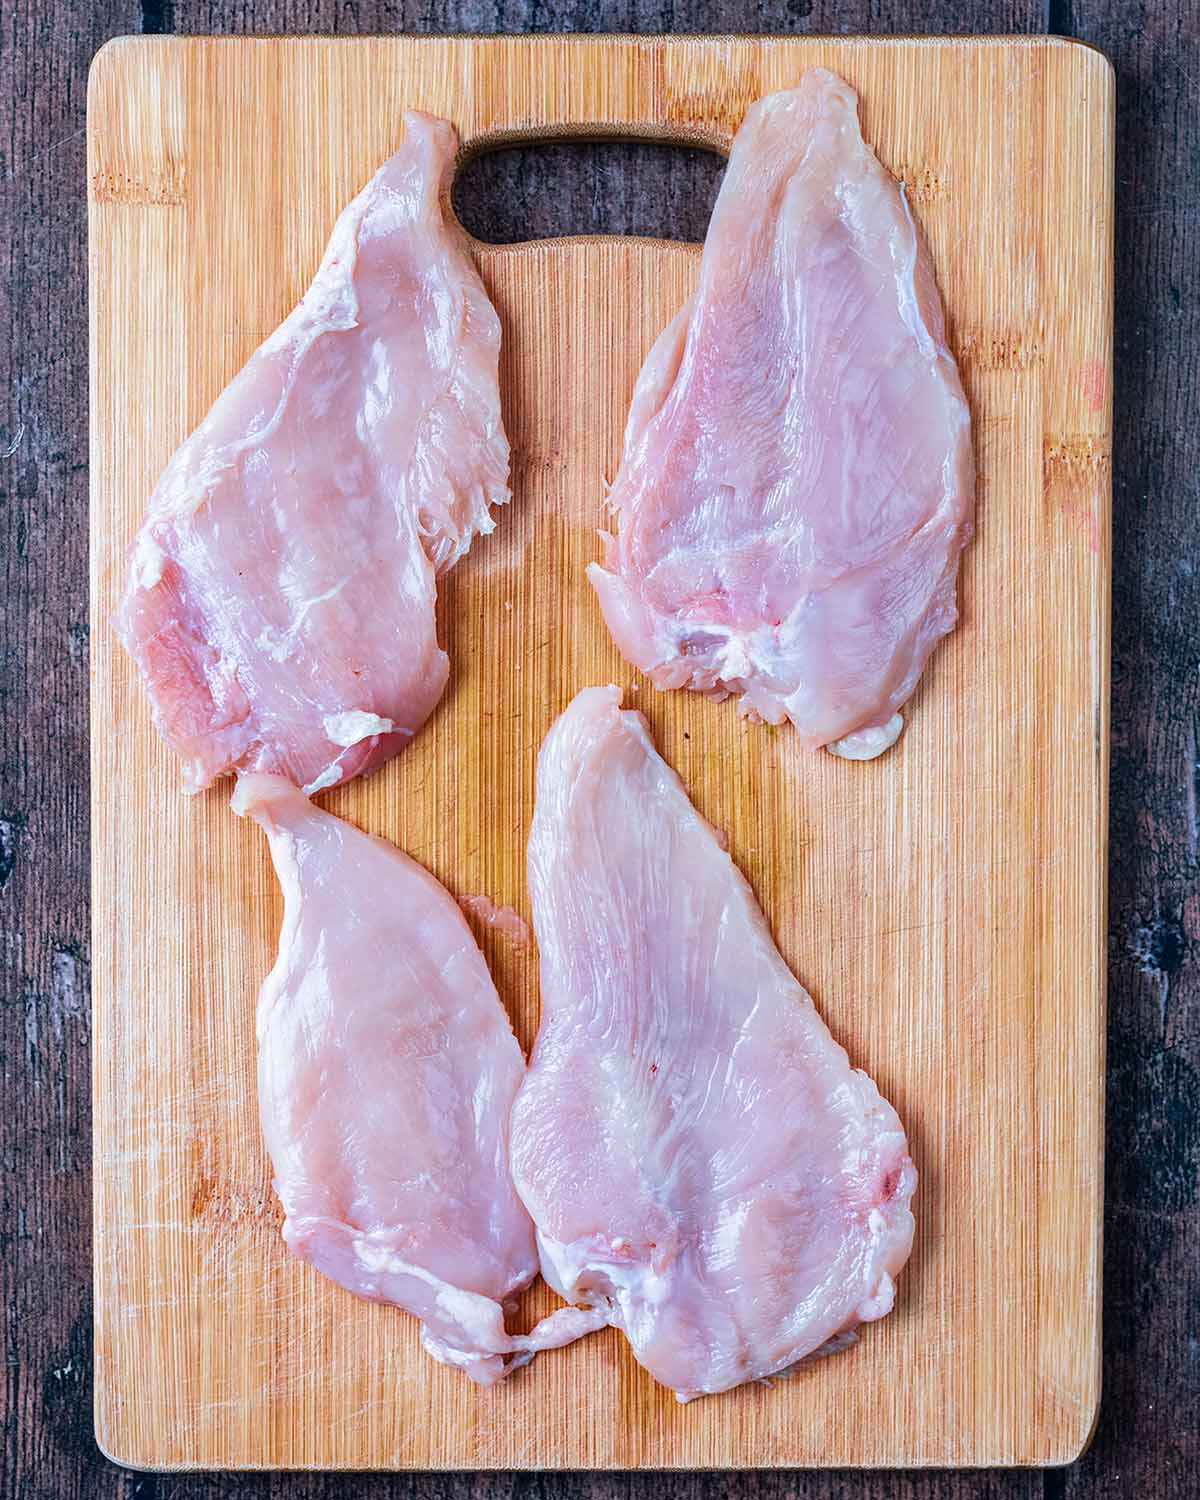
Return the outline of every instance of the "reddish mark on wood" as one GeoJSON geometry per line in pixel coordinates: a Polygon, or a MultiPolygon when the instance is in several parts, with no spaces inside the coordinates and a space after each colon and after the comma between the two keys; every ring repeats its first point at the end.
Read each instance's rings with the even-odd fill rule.
{"type": "Polygon", "coordinates": [[[1100,531],[1099,520],[1089,503],[1066,496],[1061,503],[1061,509],[1064,515],[1073,520],[1086,535],[1090,547],[1093,552],[1100,553],[1100,531]]]}
{"type": "Polygon", "coordinates": [[[1090,411],[1096,413],[1102,411],[1106,404],[1108,392],[1108,372],[1105,363],[1098,359],[1090,359],[1083,364],[1081,379],[1081,390],[1090,411]]]}
{"type": "Polygon", "coordinates": [[[1094,498],[1107,484],[1112,464],[1107,438],[1093,434],[1075,434],[1047,439],[1045,444],[1043,466],[1043,481],[1048,499],[1085,532],[1091,549],[1098,554],[1101,542],[1099,505],[1093,506],[1094,498]]]}

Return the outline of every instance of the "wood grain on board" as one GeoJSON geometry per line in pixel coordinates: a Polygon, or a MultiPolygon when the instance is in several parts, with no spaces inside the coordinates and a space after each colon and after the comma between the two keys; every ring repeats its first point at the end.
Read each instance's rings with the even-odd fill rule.
{"type": "MultiPolygon", "coordinates": [[[[1070,1459],[1088,1439],[1098,1398],[1109,571],[1112,75],[1098,53],[1054,40],[906,41],[601,38],[120,40],[94,64],[88,110],[91,259],[96,1418],[104,1449],[128,1464],[185,1467],[585,1467],[1052,1463],[1070,1459]],[[484,1392],[422,1354],[412,1318],[355,1300],[285,1255],[254,1100],[254,996],[274,954],[281,905],[262,835],[229,813],[226,784],[189,802],[109,622],[129,542],[161,466],[311,277],[337,212],[397,143],[406,106],[452,118],[469,148],[559,131],[679,139],[725,147],[750,101],[820,62],[859,90],[865,134],[908,190],[931,247],[975,420],[979,473],[978,538],[964,560],[961,626],[926,671],[897,751],[866,766],[801,752],[789,730],[745,725],[732,705],[654,692],[612,648],[585,578],[634,378],[648,346],[695,281],[698,247],[618,238],[474,247],[505,327],[501,374],[513,459],[513,505],[442,586],[440,628],[453,665],[450,691],[414,745],[375,777],[331,793],[324,805],[399,843],[460,894],[483,891],[529,915],[522,865],[537,748],[550,721],[581,685],[618,681],[754,884],[784,952],[855,1061],[870,1071],[906,1121],[920,1174],[917,1241],[894,1316],[865,1330],[857,1349],[781,1382],[679,1407],[608,1330],[484,1392]]],[[[480,937],[523,1044],[537,1028],[536,958],[487,933],[480,937]]],[[[541,1287],[525,1298],[525,1322],[553,1302],[541,1287]]]]}

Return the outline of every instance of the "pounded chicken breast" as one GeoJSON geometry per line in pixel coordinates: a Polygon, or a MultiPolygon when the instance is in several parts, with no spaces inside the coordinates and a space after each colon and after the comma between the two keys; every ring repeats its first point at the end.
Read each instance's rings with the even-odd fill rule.
{"type": "Polygon", "coordinates": [[[116,624],[142,673],[161,735],[183,760],[186,789],[198,791],[227,769],[275,773],[312,792],[375,768],[403,747],[425,721],[444,689],[449,667],[435,630],[436,575],[465,553],[476,533],[493,530],[490,507],[507,500],[508,445],[501,422],[498,382],[499,320],[443,201],[458,143],[447,122],[410,112],[400,148],[340,216],[316,277],[300,304],[250,360],[166,467],[132,550],[129,584],[116,624]]]}
{"type": "Polygon", "coordinates": [[[893,1305],[894,1280],[911,1251],[916,1176],[900,1120],[866,1073],[854,1069],[779,954],[751,889],[654,747],[641,714],[621,710],[617,688],[582,691],[549,732],[540,754],[528,873],[541,963],[542,1020],[528,1075],[513,1109],[513,1180],[537,1227],[542,1273],[561,1295],[624,1331],[639,1362],[684,1400],[785,1371],[807,1357],[851,1343],[857,1324],[884,1316],[893,1305]]]}
{"type": "Polygon", "coordinates": [[[950,350],[930,262],[899,186],[862,140],[853,91],[831,73],[818,69],[752,107],[738,132],[705,243],[698,291],[658,339],[639,377],[628,420],[623,461],[610,495],[618,530],[589,572],[610,630],[623,655],[662,688],[689,687],[715,697],[739,694],[744,710],[773,724],[789,718],[806,743],[864,758],[890,747],[902,728],[899,716],[936,642],[955,625],[957,562],[971,531],[973,473],[968,410],[950,350]]]}

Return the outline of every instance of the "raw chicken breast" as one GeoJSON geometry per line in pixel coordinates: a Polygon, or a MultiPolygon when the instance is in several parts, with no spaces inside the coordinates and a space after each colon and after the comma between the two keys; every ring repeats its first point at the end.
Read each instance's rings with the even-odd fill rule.
{"type": "Polygon", "coordinates": [[[422,1320],[422,1343],[435,1358],[460,1367],[479,1384],[491,1384],[554,1338],[514,1340],[504,1330],[505,1309],[538,1270],[532,1223],[513,1190],[508,1161],[509,1115],[525,1067],[523,1058],[481,955],[456,902],[435,878],[401,851],[312,806],[303,794],[280,778],[252,774],[239,779],[234,808],[257,819],[268,835],[286,904],[278,959],[260,994],[257,1020],[261,1119],[285,1216],[284,1238],[293,1252],[358,1296],[398,1304],[422,1320]]]}
{"type": "Polygon", "coordinates": [[[442,694],[449,667],[434,630],[435,575],[465,553],[475,533],[493,530],[489,507],[507,500],[508,444],[502,427],[498,389],[499,321],[461,239],[442,206],[458,142],[449,123],[410,112],[402,146],[340,216],[317,276],[300,304],[248,362],[165,469],[133,548],[128,590],[116,623],[146,682],[159,732],[184,760],[186,789],[196,791],[230,768],[278,773],[311,792],[373,769],[398,751],[419,729],[442,694]]]}
{"type": "Polygon", "coordinates": [[[588,569],[610,630],[623,655],[662,688],[691,687],[716,698],[739,693],[744,711],[776,724],[788,717],[810,747],[829,745],[859,759],[887,749],[902,728],[896,713],[911,695],[930,651],[955,622],[957,561],[971,531],[973,474],[968,411],[950,351],[932,268],[900,188],[862,140],[853,92],[830,72],[813,70],[792,90],[768,96],[751,109],[737,135],[705,244],[698,291],[660,337],[639,376],[627,424],[624,458],[609,499],[618,514],[618,535],[606,538],[605,564],[588,569]]]}
{"type": "Polygon", "coordinates": [[[529,1072],[513,1110],[512,1153],[514,1181],[537,1226],[542,1272],[557,1292],[624,1330],[640,1363],[684,1400],[785,1371],[807,1357],[851,1343],[854,1326],[891,1310],[895,1277],[909,1256],[914,1227],[909,1205],[917,1182],[900,1120],[865,1073],[854,1070],[777,951],[754,894],[653,745],[641,714],[621,710],[617,688],[582,691],[553,727],[541,751],[528,861],[535,929],[540,950],[543,1018],[529,1072]]]}

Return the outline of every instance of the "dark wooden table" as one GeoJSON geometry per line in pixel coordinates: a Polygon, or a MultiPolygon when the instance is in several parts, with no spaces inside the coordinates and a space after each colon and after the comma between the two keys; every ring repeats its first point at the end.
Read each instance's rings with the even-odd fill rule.
{"type": "MultiPolygon", "coordinates": [[[[758,5],[730,0],[269,0],[112,0],[57,6],[45,0],[5,0],[0,9],[0,566],[0,701],[0,904],[3,1096],[0,1101],[4,1455],[0,1493],[7,1500],[221,1497],[419,1496],[442,1500],[551,1494],[601,1500],[866,1496],[987,1497],[1137,1496],[1141,1500],[1200,1497],[1200,702],[1200,10],[1192,0],[857,0],[768,0],[758,5]],[[1083,37],[1108,53],[1118,73],[1118,200],[1109,1073],[1103,1411],[1094,1446],[1079,1464],[1061,1471],[900,1474],[814,1473],[629,1476],[144,1476],[117,1469],[96,1451],[90,1418],[90,1121],[87,743],[88,649],[84,117],[87,62],[109,35],[136,32],[578,31],[1052,32],[1083,37]]],[[[651,148],[572,150],[531,169],[554,174],[561,191],[546,197],[528,167],[499,163],[510,190],[486,193],[481,180],[463,184],[459,209],[496,238],[590,230],[702,237],[713,174],[700,158],[682,167],[651,148]]]]}

